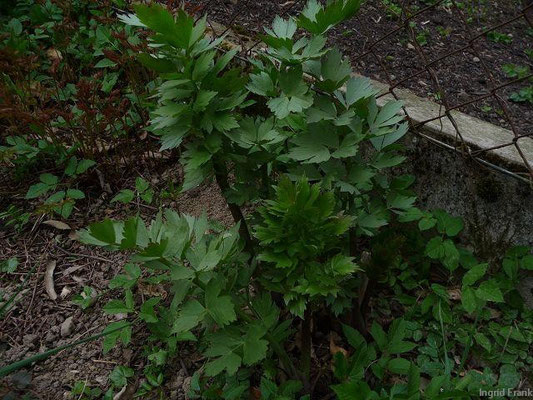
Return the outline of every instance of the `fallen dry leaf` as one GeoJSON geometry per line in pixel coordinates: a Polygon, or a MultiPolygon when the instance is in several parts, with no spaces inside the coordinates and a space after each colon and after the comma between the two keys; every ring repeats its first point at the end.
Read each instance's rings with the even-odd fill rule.
{"type": "Polygon", "coordinates": [[[63,222],[55,220],[47,220],[42,223],[53,227],[57,229],[64,230],[71,230],[71,227],[67,224],[63,222]]]}
{"type": "Polygon", "coordinates": [[[150,297],[161,297],[164,299],[166,298],[168,294],[167,293],[162,287],[158,285],[144,284],[141,282],[138,283],[138,288],[141,293],[145,296],[150,297]]]}
{"type": "Polygon", "coordinates": [[[51,61],[62,60],[63,57],[62,56],[61,52],[58,50],[53,48],[49,48],[46,52],[46,53],[48,57],[51,61]]]}
{"type": "Polygon", "coordinates": [[[56,265],[56,261],[52,259],[47,265],[44,277],[44,283],[45,289],[50,299],[55,300],[57,299],[57,295],[55,291],[53,277],[54,272],[56,265]]]}
{"type": "Polygon", "coordinates": [[[336,353],[342,353],[346,358],[348,355],[348,351],[341,347],[336,345],[334,341],[333,335],[331,332],[329,336],[330,338],[329,346],[330,352],[330,353],[333,357],[336,353]]]}
{"type": "Polygon", "coordinates": [[[262,394],[259,388],[255,387],[252,387],[250,391],[250,399],[255,400],[260,400],[262,395],[262,394]]]}
{"type": "Polygon", "coordinates": [[[62,290],[60,294],[60,298],[63,299],[67,297],[71,292],[71,291],[66,285],[62,290]]]}
{"type": "Polygon", "coordinates": [[[461,290],[457,288],[458,289],[449,289],[448,292],[449,298],[454,301],[460,301],[461,299],[461,290]]]}

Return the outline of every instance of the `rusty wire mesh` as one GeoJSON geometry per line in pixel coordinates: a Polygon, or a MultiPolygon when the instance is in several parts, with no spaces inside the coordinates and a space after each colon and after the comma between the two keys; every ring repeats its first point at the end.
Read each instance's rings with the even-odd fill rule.
{"type": "MultiPolygon", "coordinates": [[[[330,44],[340,47],[351,61],[355,71],[385,84],[381,95],[401,99],[400,91],[409,89],[419,96],[438,104],[438,114],[414,118],[408,108],[404,109],[413,131],[436,144],[454,150],[475,161],[521,179],[533,179],[533,103],[510,101],[510,96],[525,87],[533,92],[532,54],[526,52],[533,48],[533,0],[502,1],[472,0],[367,0],[356,17],[334,30],[330,36],[330,44]],[[464,129],[456,121],[458,111],[499,126],[497,141],[466,140],[464,129]],[[438,135],[428,135],[424,127],[431,123],[446,121],[453,129],[453,134],[444,138],[438,135]],[[504,66],[514,62],[526,67],[519,75],[509,78],[502,70],[504,66]],[[510,160],[494,153],[506,149],[515,156],[510,160]]],[[[242,55],[247,55],[261,43],[258,36],[276,15],[286,16],[295,14],[305,5],[305,0],[201,0],[187,3],[190,10],[200,15],[207,14],[214,31],[219,35],[231,32],[242,47],[242,55]]],[[[477,138],[483,138],[483,132],[478,132],[477,138]]]]}

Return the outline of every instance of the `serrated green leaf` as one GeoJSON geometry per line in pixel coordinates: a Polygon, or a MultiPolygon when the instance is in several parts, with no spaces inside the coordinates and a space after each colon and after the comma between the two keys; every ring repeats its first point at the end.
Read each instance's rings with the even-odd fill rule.
{"type": "Polygon", "coordinates": [[[268,342],[262,338],[265,332],[261,329],[256,327],[252,327],[246,335],[243,347],[243,360],[244,364],[248,365],[252,365],[258,362],[266,357],[268,346],[268,342]]]}
{"type": "Polygon", "coordinates": [[[500,387],[506,388],[509,391],[517,387],[521,380],[521,374],[517,370],[515,366],[510,364],[503,364],[500,369],[500,375],[498,381],[499,388],[500,387]]]}
{"type": "Polygon", "coordinates": [[[200,81],[206,76],[213,64],[214,57],[216,53],[213,51],[212,51],[201,54],[195,62],[192,74],[192,79],[195,81],[200,81]]]}
{"type": "Polygon", "coordinates": [[[389,361],[387,365],[387,369],[391,372],[395,374],[406,375],[408,374],[411,367],[411,362],[405,359],[401,358],[394,358],[390,360],[389,361]]]}
{"type": "Polygon", "coordinates": [[[492,279],[482,282],[475,292],[477,297],[481,299],[486,301],[497,302],[504,302],[503,295],[495,279],[492,279]]]}
{"type": "Polygon", "coordinates": [[[137,58],[141,64],[148,68],[160,73],[170,73],[176,71],[176,66],[169,60],[162,58],[157,58],[150,54],[145,53],[137,54],[137,58]]]}
{"type": "Polygon", "coordinates": [[[48,185],[52,186],[58,183],[59,179],[58,177],[54,175],[49,173],[44,173],[46,174],[41,174],[39,177],[40,181],[48,185]]]}
{"type": "Polygon", "coordinates": [[[129,322],[124,320],[109,324],[104,330],[103,333],[111,332],[104,337],[103,346],[103,350],[104,354],[108,353],[114,347],[119,339],[125,345],[129,344],[131,337],[131,326],[129,322]]]}
{"type": "Polygon", "coordinates": [[[206,310],[198,301],[193,299],[188,301],[183,307],[178,315],[178,317],[174,323],[172,329],[172,333],[179,333],[188,331],[192,329],[200,323],[203,319],[205,315],[206,310]]]}
{"type": "Polygon", "coordinates": [[[205,367],[205,372],[207,376],[215,376],[226,370],[230,376],[234,374],[240,366],[242,361],[238,355],[234,353],[229,353],[229,354],[222,356],[215,360],[208,362],[205,367]]]}
{"type": "Polygon", "coordinates": [[[479,264],[471,268],[463,277],[462,282],[463,286],[469,286],[473,284],[485,275],[486,272],[488,267],[488,264],[484,263],[486,264],[479,264]]]}
{"type": "Polygon", "coordinates": [[[116,63],[106,58],[105,58],[101,60],[94,65],[94,68],[102,68],[113,67],[117,65],[116,63]]]}
{"type": "Polygon", "coordinates": [[[116,388],[120,388],[124,387],[127,383],[127,379],[133,376],[135,372],[131,368],[123,366],[116,366],[113,370],[109,375],[109,379],[113,384],[116,388]]]}
{"type": "Polygon", "coordinates": [[[345,94],[345,98],[346,106],[349,107],[354,104],[360,100],[368,98],[376,94],[377,91],[372,87],[370,79],[365,77],[352,77],[347,81],[346,85],[345,94]]]}
{"type": "Polygon", "coordinates": [[[29,188],[25,196],[26,199],[32,199],[37,198],[46,193],[53,188],[49,185],[41,182],[33,185],[29,188]]]}
{"type": "Polygon", "coordinates": [[[470,314],[471,313],[475,311],[477,307],[477,301],[475,293],[473,289],[469,287],[465,287],[467,288],[463,288],[461,296],[461,303],[466,312],[470,314]]]}
{"type": "Polygon", "coordinates": [[[81,191],[77,189],[68,189],[66,192],[66,196],[67,198],[76,199],[76,200],[85,198],[85,194],[81,191]]]}
{"type": "Polygon", "coordinates": [[[248,85],[247,84],[247,89],[253,93],[263,96],[267,96],[271,94],[274,90],[274,84],[270,76],[265,72],[261,72],[257,74],[250,75],[250,81],[248,85]]]}
{"type": "Polygon", "coordinates": [[[219,326],[224,326],[235,320],[236,316],[233,303],[230,296],[219,296],[221,291],[220,283],[213,280],[211,280],[206,287],[205,296],[206,307],[207,311],[219,326]]]}
{"type": "Polygon", "coordinates": [[[380,350],[383,351],[387,348],[388,343],[387,336],[382,328],[378,323],[374,321],[372,325],[370,333],[376,342],[380,350]]]}
{"type": "Polygon", "coordinates": [[[438,209],[432,212],[437,221],[437,227],[440,233],[444,233],[448,236],[452,237],[457,235],[463,228],[464,226],[462,218],[458,217],[453,217],[451,216],[443,210],[438,209]]]}
{"type": "Polygon", "coordinates": [[[162,300],[158,297],[153,298],[149,299],[143,303],[140,309],[139,317],[143,320],[148,323],[155,323],[159,321],[155,313],[154,307],[162,300]]]}
{"type": "Polygon", "coordinates": [[[135,187],[138,192],[141,193],[145,192],[149,187],[149,182],[144,179],[141,177],[137,177],[135,181],[135,187]]]}
{"type": "Polygon", "coordinates": [[[110,203],[119,202],[123,203],[124,204],[130,203],[135,197],[135,195],[133,191],[129,189],[122,189],[120,192],[111,199],[110,203]]]}
{"type": "Polygon", "coordinates": [[[413,349],[417,346],[415,343],[406,341],[393,341],[389,343],[388,347],[388,351],[392,354],[400,354],[411,351],[413,349]]]}
{"type": "Polygon", "coordinates": [[[193,105],[193,110],[198,112],[200,111],[204,111],[207,107],[210,102],[218,93],[219,92],[214,91],[204,90],[200,90],[197,95],[196,99],[193,105]]]}
{"type": "Polygon", "coordinates": [[[327,3],[327,5],[324,9],[316,0],[310,0],[302,12],[298,19],[298,26],[313,34],[321,34],[331,29],[342,22],[352,17],[358,10],[363,0],[335,0],[327,3]]]}
{"type": "Polygon", "coordinates": [[[126,313],[126,314],[132,311],[130,307],[129,307],[123,302],[119,300],[111,300],[103,307],[103,311],[108,314],[113,314],[126,313]]]}
{"type": "Polygon", "coordinates": [[[114,244],[116,241],[116,236],[115,229],[114,225],[112,221],[108,219],[101,222],[92,224],[89,227],[89,232],[91,236],[101,242],[108,244],[114,244]]]}
{"type": "Polygon", "coordinates": [[[490,352],[492,347],[490,339],[484,334],[481,332],[479,332],[474,335],[474,337],[477,344],[478,344],[484,348],[489,352],[490,352]]]}
{"type": "Polygon", "coordinates": [[[160,39],[176,47],[185,49],[189,47],[194,21],[193,19],[186,14],[183,10],[179,10],[176,22],[171,13],[161,6],[157,4],[153,4],[147,5],[137,4],[134,8],[139,21],[148,27],[161,35],[160,39]]]}

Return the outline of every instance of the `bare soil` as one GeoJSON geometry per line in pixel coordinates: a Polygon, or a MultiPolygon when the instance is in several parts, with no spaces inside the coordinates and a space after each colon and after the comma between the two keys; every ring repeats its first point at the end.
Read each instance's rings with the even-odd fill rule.
{"type": "MultiPolygon", "coordinates": [[[[14,275],[0,274],[0,292],[4,299],[9,298],[26,276],[30,274],[12,309],[0,321],[0,367],[48,350],[100,333],[115,317],[103,314],[101,308],[113,295],[106,292],[109,281],[119,272],[127,261],[127,255],[108,251],[83,245],[76,240],[75,231],[86,227],[89,223],[107,218],[122,219],[139,211],[146,222],[157,214],[157,208],[144,206],[126,206],[119,203],[109,204],[109,194],[105,192],[82,205],[68,220],[71,230],[59,230],[44,223],[41,217],[30,230],[19,235],[0,226],[0,261],[12,257],[17,257],[20,263],[14,275]],[[80,293],[84,286],[90,286],[102,295],[94,305],[84,311],[70,301],[80,293]],[[56,262],[54,273],[54,288],[59,298],[53,301],[47,294],[43,280],[45,269],[50,260],[56,262]],[[61,327],[69,317],[73,319],[70,332],[61,334],[61,327]]],[[[116,365],[129,365],[137,371],[142,371],[143,361],[141,354],[143,343],[134,332],[133,343],[126,349],[117,347],[103,356],[101,339],[63,351],[29,368],[20,371],[0,381],[0,399],[20,399],[24,393],[32,399],[52,400],[70,397],[69,393],[75,381],[84,381],[90,387],[106,387],[109,374],[116,365]]],[[[232,225],[232,218],[216,184],[209,184],[182,195],[162,201],[165,206],[187,214],[198,216],[205,212],[209,218],[225,225],[232,225]]],[[[190,380],[189,372],[196,357],[186,351],[181,354],[183,362],[177,367],[166,387],[171,399],[183,399],[190,380]]],[[[164,187],[168,179],[179,181],[178,167],[172,165],[168,170],[158,175],[133,171],[129,181],[125,181],[123,187],[133,187],[137,172],[151,182],[156,189],[156,193],[164,187]]],[[[7,192],[7,186],[1,185],[2,192],[7,192]]],[[[135,383],[130,389],[135,392],[135,383]]],[[[3,210],[7,204],[0,204],[3,210]]],[[[132,398],[123,395],[121,399],[132,398]]]]}

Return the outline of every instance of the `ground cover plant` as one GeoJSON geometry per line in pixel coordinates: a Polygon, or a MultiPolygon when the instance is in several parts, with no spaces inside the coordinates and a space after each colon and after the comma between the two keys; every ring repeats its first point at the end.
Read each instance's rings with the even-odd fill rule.
{"type": "MultiPolygon", "coordinates": [[[[533,268],[533,256],[529,247],[510,247],[489,257],[476,249],[473,238],[463,234],[464,221],[441,210],[423,210],[410,187],[416,178],[397,172],[406,159],[401,141],[408,129],[396,101],[377,108],[375,91],[367,79],[353,77],[350,64],[337,48],[327,45],[327,32],[359,12],[360,0],[337,0],[324,5],[311,0],[297,17],[277,17],[261,37],[265,47],[244,60],[224,39],[210,36],[205,18],[190,16],[185,9],[170,10],[156,4],[134,6],[132,11],[114,16],[112,4],[72,3],[112,19],[118,42],[105,35],[104,44],[127,46],[127,60],[98,47],[90,57],[76,45],[75,61],[110,70],[98,90],[120,85],[116,98],[99,93],[94,106],[126,96],[130,101],[129,118],[108,119],[83,102],[92,96],[60,98],[51,103],[81,117],[62,132],[62,118],[42,125],[43,134],[24,136],[7,117],[4,151],[8,156],[10,174],[26,168],[37,174],[25,197],[43,199],[49,224],[60,230],[69,220],[83,194],[82,176],[126,157],[126,152],[114,159],[114,143],[99,157],[95,147],[109,136],[135,142],[140,128],[159,146],[158,154],[169,154],[171,168],[182,172],[162,194],[147,180],[136,175],[105,201],[125,208],[118,218],[93,219],[73,237],[86,247],[121,256],[121,270],[108,281],[106,290],[96,290],[90,282],[70,299],[82,314],[110,315],[104,328],[90,336],[0,367],[0,377],[18,372],[19,387],[6,377],[6,399],[22,395],[20,370],[67,349],[78,348],[100,339],[104,355],[130,347],[136,351],[129,361],[118,359],[105,382],[98,384],[85,380],[67,382],[71,399],[178,398],[169,386],[178,365],[187,363],[188,379],[182,390],[182,398],[222,399],[435,399],[478,398],[481,390],[523,390],[531,381],[533,329],[530,292],[521,283],[533,268]],[[190,216],[164,200],[174,192],[187,193],[215,184],[233,220],[223,224],[204,215],[190,216]],[[48,150],[48,129],[54,147],[48,150]],[[136,72],[127,75],[125,64],[136,72]]],[[[51,20],[10,19],[5,47],[18,57],[36,42],[16,43],[22,24],[54,27],[68,9],[49,1],[43,4],[17,3],[32,10],[31,15],[56,15],[51,20]]],[[[10,208],[5,214],[13,230],[23,231],[37,212],[10,208]]],[[[0,316],[12,318],[21,288],[3,297],[0,316]]],[[[19,266],[18,258],[8,258],[0,266],[2,281],[11,281],[19,266]]],[[[53,267],[46,266],[45,281],[53,274],[53,267]]],[[[29,390],[25,398],[39,398],[29,390]]]]}

